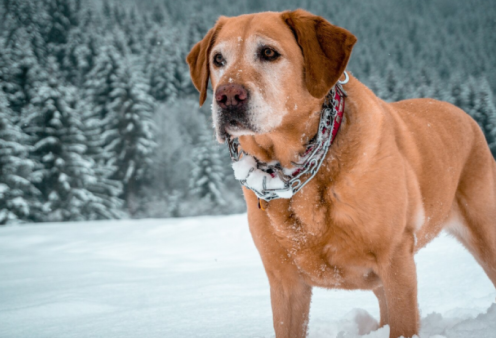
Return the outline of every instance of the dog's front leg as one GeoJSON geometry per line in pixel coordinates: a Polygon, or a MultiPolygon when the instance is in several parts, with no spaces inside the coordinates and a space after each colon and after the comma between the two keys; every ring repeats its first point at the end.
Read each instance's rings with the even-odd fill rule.
{"type": "Polygon", "coordinates": [[[248,210],[248,216],[251,232],[256,246],[261,256],[270,284],[271,302],[273,314],[273,323],[277,338],[302,338],[306,336],[308,324],[309,312],[312,291],[311,287],[304,282],[296,265],[291,257],[289,257],[287,250],[279,243],[266,213],[253,206],[256,205],[256,198],[250,193],[247,194],[248,210]]]}
{"type": "Polygon", "coordinates": [[[299,277],[292,272],[286,271],[287,272],[273,274],[268,271],[270,286],[271,300],[273,315],[273,323],[276,334],[276,338],[301,338],[306,337],[309,315],[309,311],[312,291],[310,286],[301,281],[299,277]]]}
{"type": "Polygon", "coordinates": [[[395,250],[390,259],[381,266],[379,274],[383,284],[387,307],[388,317],[390,328],[390,338],[407,337],[411,337],[418,334],[419,322],[419,317],[417,299],[417,287],[416,268],[414,260],[413,246],[408,239],[395,250]]]}

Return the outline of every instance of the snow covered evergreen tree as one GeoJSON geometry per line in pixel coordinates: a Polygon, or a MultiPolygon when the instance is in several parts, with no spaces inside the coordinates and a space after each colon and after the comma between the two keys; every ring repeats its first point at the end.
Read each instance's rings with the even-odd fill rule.
{"type": "Polygon", "coordinates": [[[96,23],[93,12],[89,9],[85,9],[77,12],[77,26],[73,27],[69,32],[67,43],[64,44],[63,59],[61,62],[61,69],[65,76],[68,82],[78,87],[83,87],[86,81],[86,77],[91,69],[94,67],[95,60],[97,55],[99,43],[97,36],[98,32],[95,28],[96,23]]]}
{"type": "MultiPolygon", "coordinates": [[[[72,0],[45,0],[46,11],[47,15],[46,20],[47,25],[45,28],[45,40],[48,45],[62,45],[67,43],[71,27],[77,23],[76,9],[72,0]]],[[[60,49],[54,51],[59,63],[62,59],[62,55],[58,55],[60,49]]]]}
{"type": "Polygon", "coordinates": [[[113,45],[104,45],[100,49],[96,58],[94,67],[87,76],[84,95],[85,99],[81,104],[81,109],[83,117],[85,132],[88,137],[88,154],[94,159],[97,164],[100,176],[110,180],[117,168],[109,165],[109,159],[112,155],[106,153],[104,147],[106,144],[106,131],[111,130],[115,123],[113,114],[111,117],[111,106],[113,99],[110,94],[114,91],[119,70],[122,66],[123,61],[121,56],[114,47],[113,45]]]}
{"type": "Polygon", "coordinates": [[[123,182],[125,198],[130,215],[137,211],[138,205],[139,185],[145,181],[145,175],[152,162],[152,157],[155,146],[154,136],[155,132],[153,121],[154,105],[153,98],[148,94],[149,87],[143,73],[139,67],[133,64],[132,60],[127,60],[125,66],[120,68],[113,82],[113,91],[109,94],[112,101],[110,107],[110,113],[104,121],[106,129],[103,135],[105,142],[104,148],[107,156],[107,164],[116,168],[113,177],[123,182]]]}
{"type": "Polygon", "coordinates": [[[46,9],[43,1],[15,0],[3,1],[4,10],[0,24],[0,32],[6,39],[6,44],[10,46],[18,42],[25,43],[29,43],[31,51],[34,53],[39,62],[43,62],[46,58],[47,53],[45,40],[42,33],[46,24],[46,9]],[[23,36],[18,35],[18,31],[22,31],[23,36]]]}
{"type": "Polygon", "coordinates": [[[105,148],[107,135],[107,131],[112,129],[115,123],[115,117],[111,112],[112,99],[111,94],[115,88],[115,82],[118,74],[118,70],[122,67],[122,57],[112,45],[101,47],[99,52],[95,59],[95,65],[91,71],[87,76],[87,80],[85,84],[84,99],[79,102],[78,109],[81,113],[83,125],[84,133],[87,138],[87,148],[86,155],[90,157],[94,162],[94,171],[97,177],[97,182],[90,189],[103,199],[115,209],[123,205],[122,200],[120,200],[123,190],[123,185],[121,181],[113,178],[117,168],[116,163],[110,160],[113,155],[106,152],[105,148]]]}
{"type": "Polygon", "coordinates": [[[2,85],[3,89],[6,94],[10,106],[12,110],[20,114],[23,108],[29,104],[32,95],[32,91],[39,85],[42,75],[42,68],[37,59],[33,51],[29,35],[24,29],[18,29],[13,36],[15,36],[10,42],[6,41],[3,47],[5,49],[3,57],[4,60],[2,74],[3,78],[2,85]]]}
{"type": "Polygon", "coordinates": [[[180,85],[176,76],[176,71],[178,68],[177,62],[178,56],[171,42],[167,40],[168,36],[162,37],[163,36],[157,28],[153,37],[149,38],[150,43],[154,45],[151,49],[152,51],[150,59],[150,63],[147,68],[147,72],[150,80],[150,94],[158,101],[164,101],[168,99],[172,99],[176,97],[178,93],[178,88],[180,85]],[[160,33],[161,37],[157,38],[160,33]]]}
{"type": "Polygon", "coordinates": [[[132,7],[127,10],[127,14],[124,18],[121,26],[126,38],[127,47],[132,54],[139,55],[141,54],[144,47],[144,39],[147,30],[146,25],[147,25],[141,17],[137,8],[136,7],[132,7]]]}
{"type": "Polygon", "coordinates": [[[29,148],[27,135],[25,135],[19,127],[16,114],[10,110],[8,101],[2,90],[0,90],[0,225],[13,222],[36,220],[36,214],[39,212],[41,205],[39,201],[40,193],[33,184],[31,175],[35,166],[35,162],[29,158],[29,148]]]}
{"type": "Polygon", "coordinates": [[[114,79],[122,63],[122,55],[111,45],[104,45],[99,50],[96,58],[94,67],[88,75],[85,87],[86,95],[91,102],[93,102],[94,107],[93,108],[94,114],[100,118],[105,118],[109,111],[108,105],[110,101],[109,95],[114,88],[112,87],[114,79]]]}
{"type": "Polygon", "coordinates": [[[32,100],[22,122],[29,126],[25,129],[37,139],[33,147],[33,157],[41,163],[42,168],[34,173],[37,175],[37,186],[44,196],[43,215],[44,220],[57,221],[62,221],[104,218],[114,218],[119,216],[119,211],[115,209],[115,205],[111,205],[88,189],[90,185],[94,185],[99,181],[93,169],[94,165],[91,159],[85,155],[87,147],[79,112],[74,110],[75,93],[73,89],[60,84],[60,77],[55,60],[51,57],[47,75],[47,81],[38,89],[37,94],[32,100]]]}
{"type": "Polygon", "coordinates": [[[209,202],[218,207],[224,205],[225,201],[222,195],[223,183],[223,166],[219,154],[219,150],[213,142],[211,130],[204,128],[200,136],[200,140],[197,146],[193,149],[192,158],[192,168],[189,185],[191,194],[199,198],[205,202],[209,202]]]}

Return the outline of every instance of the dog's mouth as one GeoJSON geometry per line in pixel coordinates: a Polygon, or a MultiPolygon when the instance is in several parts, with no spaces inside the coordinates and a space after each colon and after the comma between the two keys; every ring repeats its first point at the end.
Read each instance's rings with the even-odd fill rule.
{"type": "Polygon", "coordinates": [[[231,120],[225,125],[225,132],[232,136],[237,137],[247,133],[253,133],[253,132],[250,127],[239,121],[231,120]]]}
{"type": "Polygon", "coordinates": [[[218,132],[218,136],[219,142],[224,143],[228,139],[233,139],[243,135],[254,135],[255,132],[245,125],[239,122],[235,121],[230,121],[229,123],[219,128],[218,132]]]}
{"type": "Polygon", "coordinates": [[[221,114],[217,131],[217,135],[219,142],[223,143],[228,139],[232,139],[244,135],[254,135],[255,131],[248,121],[245,121],[245,118],[240,117],[221,113],[221,114]]]}

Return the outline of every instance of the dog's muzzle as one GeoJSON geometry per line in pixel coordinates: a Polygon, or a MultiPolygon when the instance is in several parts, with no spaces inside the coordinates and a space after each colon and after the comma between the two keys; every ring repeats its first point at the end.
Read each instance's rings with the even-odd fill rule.
{"type": "Polygon", "coordinates": [[[253,129],[249,121],[247,111],[249,100],[249,94],[247,90],[244,86],[237,84],[226,84],[218,87],[215,94],[216,102],[219,108],[218,113],[218,130],[220,138],[224,140],[228,138],[232,135],[244,132],[252,132],[253,129]]]}

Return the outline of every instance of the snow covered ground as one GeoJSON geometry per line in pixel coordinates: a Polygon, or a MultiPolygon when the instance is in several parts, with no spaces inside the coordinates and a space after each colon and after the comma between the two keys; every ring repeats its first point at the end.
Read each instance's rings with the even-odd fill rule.
{"type": "MultiPolygon", "coordinates": [[[[179,219],[24,225],[0,229],[0,337],[51,337],[143,337],[273,337],[268,283],[260,260],[249,234],[245,214],[225,217],[208,217],[179,219]]],[[[419,301],[422,318],[422,337],[448,338],[496,337],[496,293],[494,287],[472,257],[454,239],[442,235],[418,254],[419,301]]],[[[333,291],[316,289],[313,296],[310,325],[310,337],[353,338],[374,330],[378,316],[377,301],[371,292],[353,291],[333,291]]],[[[388,327],[364,336],[370,338],[387,337],[388,327]]]]}

